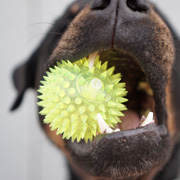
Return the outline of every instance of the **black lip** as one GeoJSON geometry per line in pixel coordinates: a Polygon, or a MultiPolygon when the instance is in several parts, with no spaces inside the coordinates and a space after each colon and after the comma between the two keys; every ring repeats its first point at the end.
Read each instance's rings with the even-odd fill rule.
{"type": "MultiPolygon", "coordinates": [[[[88,155],[93,152],[96,146],[100,146],[98,145],[102,142],[106,144],[105,140],[113,141],[114,144],[114,140],[123,141],[128,139],[129,138],[134,138],[134,141],[139,138],[135,137],[144,134],[149,134],[153,133],[157,134],[154,136],[168,136],[168,132],[166,126],[164,125],[160,125],[150,124],[148,125],[144,127],[140,127],[135,129],[123,131],[113,133],[109,134],[100,134],[96,136],[93,142],[85,143],[83,140],[79,143],[75,142],[77,141],[71,142],[70,140],[66,140],[67,144],[73,149],[73,152],[75,149],[75,154],[81,152],[84,156],[88,155]]],[[[158,137],[156,137],[158,141],[163,140],[158,137]]],[[[140,141],[143,143],[143,142],[142,138],[141,140],[137,140],[140,141]]],[[[102,145],[105,146],[107,145],[102,145]]]]}
{"type": "Polygon", "coordinates": [[[133,176],[134,174],[139,175],[149,171],[151,169],[157,167],[161,163],[167,160],[170,151],[169,138],[168,134],[167,129],[164,125],[160,125],[150,124],[145,127],[132,130],[124,131],[116,133],[110,134],[101,135],[97,136],[95,141],[90,143],[86,144],[82,142],[78,144],[75,142],[66,141],[69,149],[72,153],[72,157],[80,167],[84,167],[84,171],[94,176],[107,176],[111,175],[111,178],[120,177],[124,177],[133,176]],[[117,174],[113,176],[111,170],[117,169],[117,170],[121,169],[117,174]],[[127,167],[131,169],[131,172],[127,173],[128,174],[124,173],[127,167]],[[150,149],[149,147],[154,147],[150,149]],[[114,167],[112,169],[109,167],[114,167]]]}

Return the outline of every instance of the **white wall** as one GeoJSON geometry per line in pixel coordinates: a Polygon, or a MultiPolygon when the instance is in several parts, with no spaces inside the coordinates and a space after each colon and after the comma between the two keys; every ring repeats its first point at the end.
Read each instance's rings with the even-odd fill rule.
{"type": "Polygon", "coordinates": [[[11,73],[14,67],[25,60],[36,46],[44,35],[44,34],[50,26],[48,23],[50,23],[63,12],[65,7],[72,1],[68,0],[37,0],[39,1],[31,0],[5,0],[1,1],[0,12],[1,14],[0,19],[1,25],[0,32],[0,50],[1,48],[0,57],[1,64],[0,69],[0,82],[1,80],[0,95],[0,120],[1,124],[0,129],[0,180],[39,180],[62,179],[66,179],[66,167],[63,165],[64,161],[60,151],[50,144],[46,137],[39,127],[35,105],[36,100],[34,92],[30,91],[26,94],[23,104],[17,111],[10,113],[9,109],[15,97],[16,93],[11,81],[11,73]]]}
{"type": "MultiPolygon", "coordinates": [[[[39,1],[31,0],[1,0],[0,13],[1,13],[0,20],[1,24],[0,31],[0,59],[1,63],[0,70],[0,85],[1,83],[0,92],[0,124],[1,122],[0,131],[0,180],[51,180],[56,179],[62,180],[67,179],[67,173],[62,155],[55,147],[50,144],[43,132],[42,133],[37,120],[37,114],[35,104],[36,100],[34,92],[30,91],[26,94],[22,106],[16,111],[10,114],[9,109],[15,97],[16,93],[11,81],[11,73],[14,67],[25,60],[36,46],[44,35],[44,34],[51,25],[49,24],[58,16],[63,12],[64,8],[73,0],[37,0],[39,1]]],[[[180,1],[176,0],[154,0],[156,5],[160,6],[167,15],[180,35],[180,24],[179,17],[180,1]]]]}

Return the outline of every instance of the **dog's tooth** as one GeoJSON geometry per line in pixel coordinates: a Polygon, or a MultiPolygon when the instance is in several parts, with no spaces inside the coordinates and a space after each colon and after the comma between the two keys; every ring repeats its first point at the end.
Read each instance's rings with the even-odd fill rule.
{"type": "Polygon", "coordinates": [[[105,131],[108,130],[108,128],[110,128],[107,124],[102,117],[100,113],[97,114],[97,119],[99,127],[101,131],[101,133],[107,132],[105,131]]]}
{"type": "Polygon", "coordinates": [[[118,128],[113,131],[115,132],[120,132],[120,129],[118,128]]]}
{"type": "Polygon", "coordinates": [[[140,124],[142,124],[146,119],[147,118],[143,115],[140,120],[140,124]]]}
{"type": "Polygon", "coordinates": [[[89,55],[89,67],[90,69],[94,67],[95,60],[98,53],[98,52],[99,51],[95,52],[89,55]]]}
{"type": "Polygon", "coordinates": [[[151,123],[154,123],[155,122],[153,118],[153,112],[149,112],[148,116],[147,117],[142,123],[140,126],[143,127],[151,123]]]}
{"type": "Polygon", "coordinates": [[[113,128],[112,130],[109,126],[104,132],[105,133],[109,133],[107,134],[113,133],[113,128]]]}

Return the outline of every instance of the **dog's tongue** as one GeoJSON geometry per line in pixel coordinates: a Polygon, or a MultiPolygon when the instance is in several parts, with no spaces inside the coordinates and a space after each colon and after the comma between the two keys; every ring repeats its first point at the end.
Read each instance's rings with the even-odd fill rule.
{"type": "Polygon", "coordinates": [[[135,111],[129,110],[123,112],[124,116],[125,117],[121,117],[122,122],[118,124],[118,127],[122,130],[128,130],[137,128],[140,124],[140,119],[138,115],[135,111]]]}

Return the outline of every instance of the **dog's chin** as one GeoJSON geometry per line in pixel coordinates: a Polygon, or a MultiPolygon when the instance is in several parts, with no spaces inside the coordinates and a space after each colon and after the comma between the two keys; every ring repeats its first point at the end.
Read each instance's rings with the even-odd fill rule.
{"type": "Polygon", "coordinates": [[[110,67],[114,65],[116,68],[115,73],[122,73],[122,81],[125,82],[128,93],[127,97],[128,101],[126,104],[128,110],[124,111],[125,116],[121,118],[123,123],[118,123],[115,128],[121,129],[120,131],[111,133],[97,134],[97,135],[92,142],[85,143],[82,139],[81,143],[73,142],[72,144],[71,140],[66,140],[67,146],[71,151],[73,160],[89,175],[98,177],[116,179],[132,179],[144,174],[164,163],[165,163],[169,156],[170,150],[169,136],[166,125],[166,115],[165,94],[158,92],[149,79],[155,75],[149,71],[147,72],[143,69],[135,58],[127,52],[115,50],[107,50],[103,51],[99,51],[100,58],[102,62],[108,61],[110,67]],[[147,117],[149,113],[149,120],[147,117]]]}

